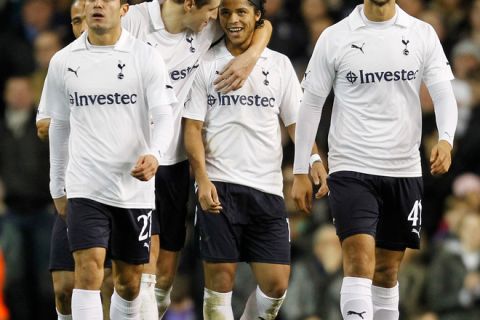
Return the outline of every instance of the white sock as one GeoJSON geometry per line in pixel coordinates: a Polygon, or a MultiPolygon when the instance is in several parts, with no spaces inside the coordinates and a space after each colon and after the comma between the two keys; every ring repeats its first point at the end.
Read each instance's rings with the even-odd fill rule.
{"type": "Polygon", "coordinates": [[[141,301],[141,320],[158,320],[159,317],[155,295],[155,290],[154,292],[156,281],[156,275],[143,273],[141,279],[140,294],[139,294],[141,301]]]}
{"type": "Polygon", "coordinates": [[[168,290],[164,290],[160,288],[156,288],[154,289],[156,301],[157,302],[158,312],[159,319],[162,319],[168,308],[171,302],[170,293],[171,295],[172,288],[171,286],[168,290]]]}
{"type": "Polygon", "coordinates": [[[87,319],[92,320],[103,320],[103,315],[101,299],[100,294],[100,290],[93,290],[73,289],[71,306],[72,308],[72,319],[79,320],[87,319]]]}
{"type": "Polygon", "coordinates": [[[344,320],[373,320],[372,291],[372,280],[364,278],[352,277],[344,277],[341,290],[341,297],[340,301],[341,311],[344,320]]]}
{"type": "Polygon", "coordinates": [[[398,308],[399,304],[399,288],[398,283],[395,287],[391,288],[385,288],[372,285],[372,291],[373,313],[374,313],[373,320],[399,320],[399,312],[398,308]]]}
{"type": "Polygon", "coordinates": [[[265,295],[257,285],[256,290],[252,292],[248,299],[245,309],[241,317],[241,320],[252,320],[262,318],[266,320],[271,320],[275,319],[284,300],[286,295],[286,291],[283,296],[279,298],[272,298],[265,295]]]}
{"type": "Polygon", "coordinates": [[[110,316],[111,320],[140,320],[141,318],[140,314],[141,304],[141,300],[140,296],[131,301],[126,300],[119,296],[115,289],[111,299],[110,316]]]}
{"type": "Polygon", "coordinates": [[[57,315],[57,320],[72,320],[72,315],[70,314],[71,315],[66,315],[62,314],[57,310],[59,309],[56,309],[57,315]]]}
{"type": "Polygon", "coordinates": [[[203,312],[204,320],[234,320],[233,311],[231,306],[231,302],[232,292],[223,293],[217,292],[204,288],[204,293],[203,312]]]}

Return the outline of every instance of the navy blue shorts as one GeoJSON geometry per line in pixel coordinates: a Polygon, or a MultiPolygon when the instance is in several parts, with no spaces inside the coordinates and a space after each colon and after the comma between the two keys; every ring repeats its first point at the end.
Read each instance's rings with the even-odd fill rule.
{"type": "Polygon", "coordinates": [[[112,260],[120,260],[132,264],[144,264],[149,262],[150,241],[151,233],[151,223],[152,209],[128,209],[115,207],[103,204],[89,199],[81,198],[68,199],[68,212],[67,216],[68,236],[70,247],[72,252],[79,250],[98,247],[102,247],[110,250],[110,255],[112,260]]]}
{"type": "MultiPolygon", "coordinates": [[[[67,225],[65,221],[57,214],[55,221],[52,232],[51,240],[50,253],[49,270],[50,272],[57,271],[74,271],[75,265],[74,261],[73,256],[70,250],[67,233],[67,225]]],[[[111,260],[108,256],[105,261],[105,268],[111,268],[112,264],[111,260]]]]}
{"type": "Polygon", "coordinates": [[[359,234],[369,234],[376,238],[376,247],[392,250],[403,250],[407,248],[419,249],[420,245],[420,234],[422,222],[422,208],[421,201],[423,194],[423,182],[421,177],[401,178],[372,175],[347,171],[340,171],[330,175],[327,182],[330,190],[329,197],[329,202],[338,236],[342,241],[349,236],[359,234]]]}
{"type": "Polygon", "coordinates": [[[156,204],[155,217],[153,221],[152,234],[159,234],[160,240],[160,247],[165,250],[176,252],[181,250],[184,247],[186,235],[186,227],[187,205],[190,189],[192,186],[190,181],[189,164],[188,160],[169,166],[159,166],[155,178],[155,192],[156,204]]]}
{"type": "Polygon", "coordinates": [[[197,203],[196,220],[196,233],[201,256],[204,261],[216,263],[225,262],[229,263],[241,261],[280,264],[290,264],[290,236],[288,220],[284,201],[282,197],[264,192],[248,187],[231,183],[213,182],[216,187],[223,210],[220,214],[214,214],[203,212],[197,203]]]}

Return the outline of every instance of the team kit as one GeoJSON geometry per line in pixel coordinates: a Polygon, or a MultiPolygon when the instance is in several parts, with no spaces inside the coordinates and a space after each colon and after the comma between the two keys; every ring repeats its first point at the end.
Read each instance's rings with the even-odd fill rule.
{"type": "Polygon", "coordinates": [[[325,30],[319,38],[301,84],[288,57],[267,47],[273,27],[264,17],[266,0],[157,0],[129,6],[126,0],[75,0],[72,5],[72,26],[77,39],[55,54],[50,63],[38,110],[37,127],[47,123],[50,149],[50,191],[58,214],[53,231],[50,265],[55,291],[58,320],[135,319],[158,320],[167,312],[180,253],[185,244],[187,207],[193,174],[195,182],[195,236],[204,270],[203,318],[208,319],[234,319],[231,302],[237,263],[247,261],[257,284],[245,304],[241,320],[276,319],[287,293],[290,274],[290,227],[283,196],[293,197],[299,210],[310,212],[313,200],[327,195],[337,234],[343,248],[344,273],[339,308],[344,319],[399,320],[397,268],[407,248],[420,248],[422,183],[419,150],[421,135],[420,85],[425,82],[434,102],[440,139],[431,156],[431,174],[442,174],[448,171],[456,124],[457,110],[450,83],[454,76],[433,27],[405,13],[393,0],[365,0],[344,19],[325,30]],[[314,141],[325,100],[332,90],[335,96],[328,142],[328,170],[314,141]],[[291,195],[283,195],[282,156],[282,131],[295,143],[294,183],[291,195]],[[356,246],[362,247],[363,259],[349,249],[356,246]],[[385,258],[376,259],[374,253],[383,252],[385,258]],[[313,193],[312,182],[320,188],[313,193]]]}

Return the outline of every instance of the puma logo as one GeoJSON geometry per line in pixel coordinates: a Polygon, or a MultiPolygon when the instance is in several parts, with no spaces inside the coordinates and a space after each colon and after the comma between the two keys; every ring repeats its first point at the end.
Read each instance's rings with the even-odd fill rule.
{"type": "Polygon", "coordinates": [[[352,44],[351,47],[352,48],[360,50],[364,55],[363,46],[366,44],[364,43],[363,42],[362,46],[357,46],[356,44],[352,44]]]}
{"type": "Polygon", "coordinates": [[[149,244],[145,242],[144,245],[144,247],[148,248],[146,249],[149,250],[149,244]]]}
{"type": "Polygon", "coordinates": [[[350,315],[356,315],[362,319],[364,319],[363,314],[366,314],[366,311],[364,311],[360,313],[353,311],[349,311],[347,312],[347,316],[350,315]]]}
{"type": "Polygon", "coordinates": [[[68,67],[67,71],[74,73],[77,78],[78,78],[78,74],[77,73],[80,67],[79,67],[75,70],[71,69],[73,68],[68,67]]]}

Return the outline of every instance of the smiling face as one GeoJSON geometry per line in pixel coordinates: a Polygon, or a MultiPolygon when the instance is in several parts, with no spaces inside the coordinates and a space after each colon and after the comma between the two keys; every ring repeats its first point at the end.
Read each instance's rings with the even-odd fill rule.
{"type": "Polygon", "coordinates": [[[89,28],[98,34],[103,34],[107,33],[111,30],[120,27],[120,18],[125,15],[128,10],[128,4],[123,3],[127,1],[115,0],[86,0],[85,5],[85,10],[86,22],[89,28]]]}
{"type": "Polygon", "coordinates": [[[261,14],[248,0],[223,0],[219,10],[220,24],[227,37],[227,46],[229,50],[234,49],[243,52],[249,47],[256,26],[256,22],[260,20],[261,14]]]}
{"type": "Polygon", "coordinates": [[[187,28],[196,33],[202,31],[208,24],[211,20],[215,20],[218,15],[218,8],[220,4],[221,0],[211,0],[199,7],[192,0],[187,16],[187,28]]]}

